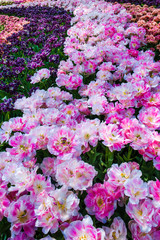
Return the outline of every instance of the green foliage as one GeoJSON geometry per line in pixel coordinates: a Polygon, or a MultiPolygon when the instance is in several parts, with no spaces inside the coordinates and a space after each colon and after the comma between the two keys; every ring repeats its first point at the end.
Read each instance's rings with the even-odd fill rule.
{"type": "Polygon", "coordinates": [[[0,32],[4,30],[5,28],[5,26],[4,25],[0,25],[0,32]]]}
{"type": "Polygon", "coordinates": [[[11,224],[6,220],[8,219],[4,218],[0,221],[0,240],[7,240],[8,238],[9,236],[10,238],[10,230],[11,224]]]}
{"type": "Polygon", "coordinates": [[[14,2],[12,1],[8,1],[6,2],[2,0],[0,3],[0,6],[12,5],[14,2]]]}

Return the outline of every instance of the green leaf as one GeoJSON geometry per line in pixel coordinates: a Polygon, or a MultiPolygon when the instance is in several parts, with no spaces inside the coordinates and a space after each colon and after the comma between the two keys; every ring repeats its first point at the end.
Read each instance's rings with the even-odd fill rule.
{"type": "Polygon", "coordinates": [[[108,147],[106,147],[105,152],[105,163],[107,164],[107,168],[110,168],[113,162],[114,158],[114,152],[111,152],[108,147]]]}
{"type": "Polygon", "coordinates": [[[8,97],[8,98],[12,96],[8,93],[2,90],[0,90],[0,97],[3,101],[3,98],[8,97]]]}

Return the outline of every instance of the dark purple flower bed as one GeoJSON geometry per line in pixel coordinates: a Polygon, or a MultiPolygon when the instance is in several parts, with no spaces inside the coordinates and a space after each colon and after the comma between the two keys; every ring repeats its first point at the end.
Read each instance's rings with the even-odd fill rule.
{"type": "Polygon", "coordinates": [[[0,10],[0,14],[6,14],[4,15],[23,17],[31,23],[24,25],[24,29],[14,34],[6,39],[12,44],[3,43],[0,46],[0,111],[7,112],[13,109],[13,105],[16,99],[23,95],[28,96],[38,88],[47,88],[54,84],[54,80],[56,76],[56,70],[61,59],[64,58],[63,49],[63,45],[67,30],[70,26],[71,14],[68,13],[62,8],[57,7],[53,8],[47,7],[34,6],[26,8],[9,8],[0,10]],[[41,68],[48,68],[50,71],[50,76],[48,80],[35,85],[34,88],[30,81],[31,76],[41,68]]]}

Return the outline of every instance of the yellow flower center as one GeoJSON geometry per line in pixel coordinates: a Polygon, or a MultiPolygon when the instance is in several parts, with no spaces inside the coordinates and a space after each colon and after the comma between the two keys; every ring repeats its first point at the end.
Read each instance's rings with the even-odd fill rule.
{"type": "Polygon", "coordinates": [[[65,210],[65,203],[61,204],[58,200],[57,203],[58,208],[62,210],[62,211],[65,210]]]}
{"type": "Polygon", "coordinates": [[[20,149],[23,149],[21,150],[25,151],[29,148],[23,145],[20,145],[20,149]]]}
{"type": "Polygon", "coordinates": [[[84,236],[79,237],[79,240],[87,240],[87,236],[86,235],[82,235],[84,236]]]}
{"type": "Polygon", "coordinates": [[[28,217],[27,212],[25,209],[24,211],[20,211],[20,212],[17,217],[19,220],[19,222],[24,223],[28,220],[28,217]]]}
{"type": "Polygon", "coordinates": [[[90,134],[88,133],[86,133],[84,137],[87,141],[90,137],[90,134]]]}
{"type": "Polygon", "coordinates": [[[101,207],[102,206],[104,202],[102,198],[98,198],[97,203],[98,207],[101,207]]]}
{"type": "Polygon", "coordinates": [[[137,133],[136,138],[141,139],[142,139],[139,133],[138,135],[137,133]]]}
{"type": "Polygon", "coordinates": [[[148,119],[151,123],[153,120],[154,119],[150,116],[149,115],[148,119]]]}
{"type": "Polygon", "coordinates": [[[43,188],[41,184],[37,184],[36,186],[36,190],[39,192],[40,192],[44,189],[43,188]]]}
{"type": "Polygon", "coordinates": [[[115,230],[112,234],[113,239],[116,240],[117,239],[115,230]]]}
{"type": "Polygon", "coordinates": [[[71,112],[73,111],[69,110],[68,109],[67,114],[71,115],[73,113],[71,112]]]}
{"type": "Polygon", "coordinates": [[[121,177],[124,178],[128,179],[130,177],[126,175],[127,174],[121,173],[121,177]]]}
{"type": "Polygon", "coordinates": [[[138,191],[133,195],[137,196],[140,195],[140,192],[138,191]]]}
{"type": "Polygon", "coordinates": [[[46,220],[49,221],[52,216],[50,215],[52,214],[48,214],[46,217],[46,220]]]}
{"type": "Polygon", "coordinates": [[[142,210],[140,210],[136,213],[140,216],[142,216],[143,213],[142,210]]]}

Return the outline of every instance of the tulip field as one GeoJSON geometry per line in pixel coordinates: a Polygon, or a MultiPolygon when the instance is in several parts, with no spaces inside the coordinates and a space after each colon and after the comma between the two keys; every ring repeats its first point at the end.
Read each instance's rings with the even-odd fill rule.
{"type": "Polygon", "coordinates": [[[0,240],[160,240],[160,235],[160,0],[56,0],[0,0],[0,240]]]}

